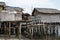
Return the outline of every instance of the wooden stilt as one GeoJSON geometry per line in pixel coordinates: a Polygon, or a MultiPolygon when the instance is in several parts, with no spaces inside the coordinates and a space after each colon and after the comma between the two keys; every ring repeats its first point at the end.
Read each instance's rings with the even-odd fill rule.
{"type": "Polygon", "coordinates": [[[58,33],[59,29],[58,31],[58,25],[57,28],[57,40],[58,40],[58,33]]]}
{"type": "Polygon", "coordinates": [[[33,40],[33,26],[31,29],[31,39],[33,40]]]}
{"type": "Polygon", "coordinates": [[[19,40],[21,40],[21,24],[20,22],[19,31],[19,40]]]}
{"type": "Polygon", "coordinates": [[[51,35],[50,37],[51,33],[51,27],[49,23],[49,40],[50,40],[50,39],[51,35]]]}
{"type": "Polygon", "coordinates": [[[48,34],[47,36],[48,32],[48,26],[47,23],[45,29],[46,27],[46,40],[48,40],[48,34]]]}
{"type": "Polygon", "coordinates": [[[10,38],[11,30],[11,22],[9,22],[9,36],[10,38]]]}
{"type": "MultiPolygon", "coordinates": [[[[5,36],[7,31],[6,30],[6,25],[8,24],[4,23],[4,28],[5,36]]],[[[7,38],[6,36],[5,40],[9,39],[7,38]]]]}
{"type": "Polygon", "coordinates": [[[1,27],[1,21],[0,23],[0,29],[1,27]]]}
{"type": "Polygon", "coordinates": [[[6,25],[8,25],[4,23],[4,31],[6,34],[6,25]]]}

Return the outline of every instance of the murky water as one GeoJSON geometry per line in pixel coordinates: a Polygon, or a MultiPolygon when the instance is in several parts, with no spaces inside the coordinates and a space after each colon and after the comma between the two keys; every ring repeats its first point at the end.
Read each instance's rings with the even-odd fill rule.
{"type": "MultiPolygon", "coordinates": [[[[37,29],[34,28],[32,28],[32,34],[36,36],[33,36],[32,38],[32,35],[30,39],[35,40],[60,40],[60,25],[55,25],[55,28],[52,28],[54,27],[50,25],[50,27],[49,25],[47,31],[48,29],[47,33],[50,35],[42,35],[46,33],[44,31],[46,30],[43,31],[44,28],[41,28],[42,27],[38,28],[40,27],[37,28],[36,26],[37,29]],[[35,34],[36,31],[38,34],[35,34]],[[40,28],[42,29],[40,31],[40,28]],[[35,29],[35,33],[34,30],[34,29],[35,29]],[[52,33],[53,35],[51,35],[52,33]],[[51,28],[51,29],[50,30],[50,28],[51,28]],[[56,34],[54,34],[54,33],[55,33],[56,34]],[[38,35],[39,34],[41,35],[38,35]]],[[[29,39],[29,37],[27,38],[28,39],[29,39]]],[[[24,38],[23,37],[23,39],[24,39],[24,38]]],[[[26,39],[26,38],[25,38],[25,39],[26,39]]]]}

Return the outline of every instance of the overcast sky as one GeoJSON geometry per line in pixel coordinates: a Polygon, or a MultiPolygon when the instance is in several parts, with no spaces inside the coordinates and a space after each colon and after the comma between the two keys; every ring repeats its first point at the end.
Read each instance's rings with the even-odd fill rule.
{"type": "Polygon", "coordinates": [[[1,1],[5,2],[6,4],[6,5],[10,6],[14,6],[24,8],[25,12],[29,13],[30,15],[32,12],[33,8],[39,8],[37,7],[42,8],[49,8],[60,9],[60,0],[0,0],[1,1]]]}

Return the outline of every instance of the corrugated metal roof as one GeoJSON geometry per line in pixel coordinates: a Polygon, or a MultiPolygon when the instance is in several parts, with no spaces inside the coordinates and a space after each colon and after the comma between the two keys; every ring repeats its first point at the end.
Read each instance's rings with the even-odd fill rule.
{"type": "Polygon", "coordinates": [[[34,8],[38,11],[44,13],[60,13],[60,11],[56,9],[48,8],[34,8]]]}

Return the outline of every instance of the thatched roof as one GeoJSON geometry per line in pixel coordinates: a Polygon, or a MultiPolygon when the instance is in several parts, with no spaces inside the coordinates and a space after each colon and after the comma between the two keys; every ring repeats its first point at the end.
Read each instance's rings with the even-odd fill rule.
{"type": "Polygon", "coordinates": [[[60,13],[60,11],[56,9],[48,8],[34,8],[40,12],[47,13],[60,13]]]}
{"type": "Polygon", "coordinates": [[[38,12],[40,12],[35,14],[37,14],[41,13],[46,14],[60,14],[60,11],[56,9],[48,8],[34,8],[34,9],[32,13],[33,16],[35,11],[38,12]]]}

